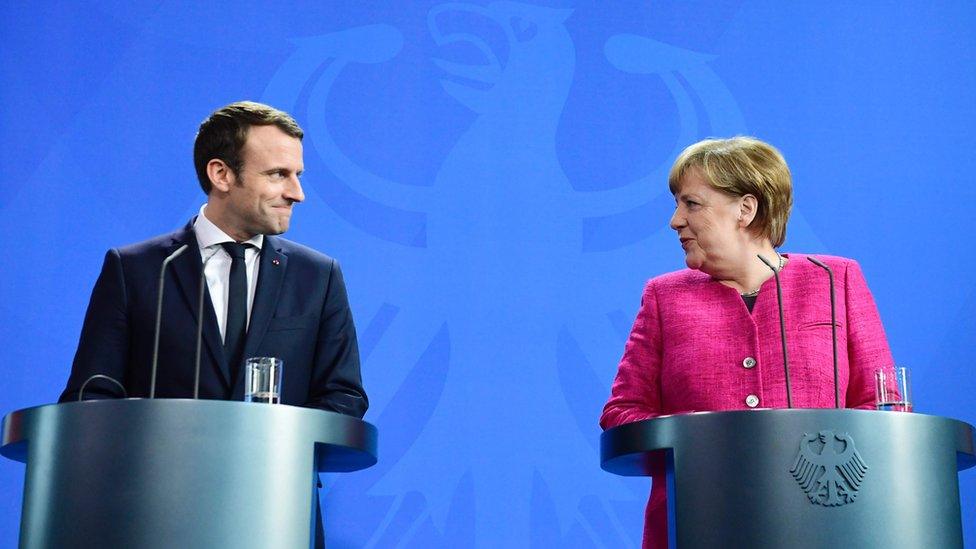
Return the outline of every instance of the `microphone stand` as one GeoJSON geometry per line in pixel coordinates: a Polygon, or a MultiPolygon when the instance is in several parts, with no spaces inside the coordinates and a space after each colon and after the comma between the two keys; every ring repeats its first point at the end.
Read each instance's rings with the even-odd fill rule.
{"type": "Polygon", "coordinates": [[[194,399],[199,399],[199,392],[201,365],[202,333],[203,312],[204,306],[204,299],[206,287],[206,276],[205,269],[210,260],[220,251],[218,249],[204,260],[201,270],[201,275],[199,281],[198,309],[197,322],[197,331],[195,355],[195,364],[194,399]]]}
{"type": "Polygon", "coordinates": [[[811,256],[807,256],[807,259],[814,264],[828,272],[830,293],[831,321],[832,344],[833,356],[833,368],[835,396],[835,408],[840,408],[839,401],[838,361],[838,356],[836,326],[837,326],[836,317],[835,290],[834,276],[831,268],[819,260],[811,256]]]}
{"type": "Polygon", "coordinates": [[[782,290],[778,270],[765,258],[760,253],[756,256],[773,272],[776,284],[781,334],[782,352],[783,356],[788,408],[793,409],[792,401],[790,375],[788,364],[788,358],[785,323],[784,319],[783,308],[782,290]]]}
{"type": "Polygon", "coordinates": [[[159,350],[161,320],[163,301],[165,274],[168,265],[187,250],[189,246],[187,244],[183,244],[163,260],[160,270],[158,288],[158,294],[155,327],[154,345],[151,370],[151,380],[149,396],[150,399],[155,398],[155,391],[159,350]]]}

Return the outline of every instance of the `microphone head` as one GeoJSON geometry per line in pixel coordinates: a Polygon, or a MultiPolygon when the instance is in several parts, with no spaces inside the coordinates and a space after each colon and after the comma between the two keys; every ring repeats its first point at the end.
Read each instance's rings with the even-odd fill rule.
{"type": "Polygon", "coordinates": [[[807,261],[808,260],[819,267],[825,269],[829,271],[830,269],[827,265],[814,257],[810,256],[806,256],[807,261]]]}
{"type": "Polygon", "coordinates": [[[174,259],[179,256],[183,253],[189,248],[189,244],[183,244],[178,248],[171,254],[170,259],[174,259]]]}
{"type": "Polygon", "coordinates": [[[777,272],[776,268],[774,267],[772,263],[765,258],[762,254],[757,254],[757,257],[770,269],[775,273],[777,272]]]}

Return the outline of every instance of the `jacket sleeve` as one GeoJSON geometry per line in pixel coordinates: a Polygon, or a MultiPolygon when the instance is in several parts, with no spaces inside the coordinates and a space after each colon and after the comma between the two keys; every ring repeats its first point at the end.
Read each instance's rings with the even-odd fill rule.
{"type": "Polygon", "coordinates": [[[129,329],[127,309],[127,296],[121,258],[117,250],[113,249],[106,253],[102,268],[91,295],[79,342],[66,388],[59,398],[59,402],[78,400],[79,392],[83,384],[90,379],[83,395],[85,399],[120,398],[124,396],[122,390],[112,382],[102,378],[91,378],[96,375],[107,376],[124,385],[129,348],[129,329]]]}
{"type": "Polygon", "coordinates": [[[357,337],[343,277],[338,262],[332,260],[328,286],[321,316],[310,385],[307,406],[340,413],[361,418],[367,410],[368,402],[362,382],[357,337]]]}
{"type": "Polygon", "coordinates": [[[875,403],[874,372],[882,368],[893,371],[894,364],[877,308],[859,265],[854,261],[850,261],[847,265],[845,272],[847,339],[847,347],[849,370],[849,378],[846,396],[846,408],[873,408],[875,403]]]}
{"type": "Polygon", "coordinates": [[[603,410],[600,420],[601,427],[605,429],[658,416],[661,412],[661,395],[660,384],[662,351],[661,347],[662,337],[658,306],[653,280],[646,285],[642,298],[641,306],[631,331],[611,389],[611,395],[603,410]]]}

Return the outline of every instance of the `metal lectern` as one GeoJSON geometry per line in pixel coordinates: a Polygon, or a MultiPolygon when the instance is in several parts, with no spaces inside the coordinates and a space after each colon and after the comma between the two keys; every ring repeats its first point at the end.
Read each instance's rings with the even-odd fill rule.
{"type": "Polygon", "coordinates": [[[796,409],[697,413],[662,417],[624,425],[605,431],[601,439],[601,465],[606,471],[627,476],[647,476],[656,462],[665,466],[668,489],[669,544],[681,548],[817,548],[840,547],[873,548],[962,548],[962,532],[958,472],[976,464],[973,427],[961,421],[919,414],[864,410],[796,409]]]}
{"type": "Polygon", "coordinates": [[[377,461],[377,432],[374,426],[356,418],[319,410],[280,405],[206,400],[160,399],[129,399],[77,402],[36,407],[10,413],[3,419],[1,455],[27,463],[20,535],[20,548],[78,547],[135,548],[236,548],[309,547],[313,539],[315,472],[344,472],[367,468],[377,461]]]}

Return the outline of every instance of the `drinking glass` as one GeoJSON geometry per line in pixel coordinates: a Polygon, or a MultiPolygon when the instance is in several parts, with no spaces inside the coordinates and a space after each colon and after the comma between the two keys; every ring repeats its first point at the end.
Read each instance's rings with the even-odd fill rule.
{"type": "Polygon", "coordinates": [[[876,392],[876,406],[877,410],[911,412],[913,408],[911,395],[910,372],[908,368],[896,366],[892,369],[880,369],[875,372],[876,392]]]}
{"type": "Polygon", "coordinates": [[[244,401],[279,404],[281,400],[281,385],[283,364],[283,360],[273,357],[253,357],[247,359],[245,365],[245,384],[244,401]]]}

